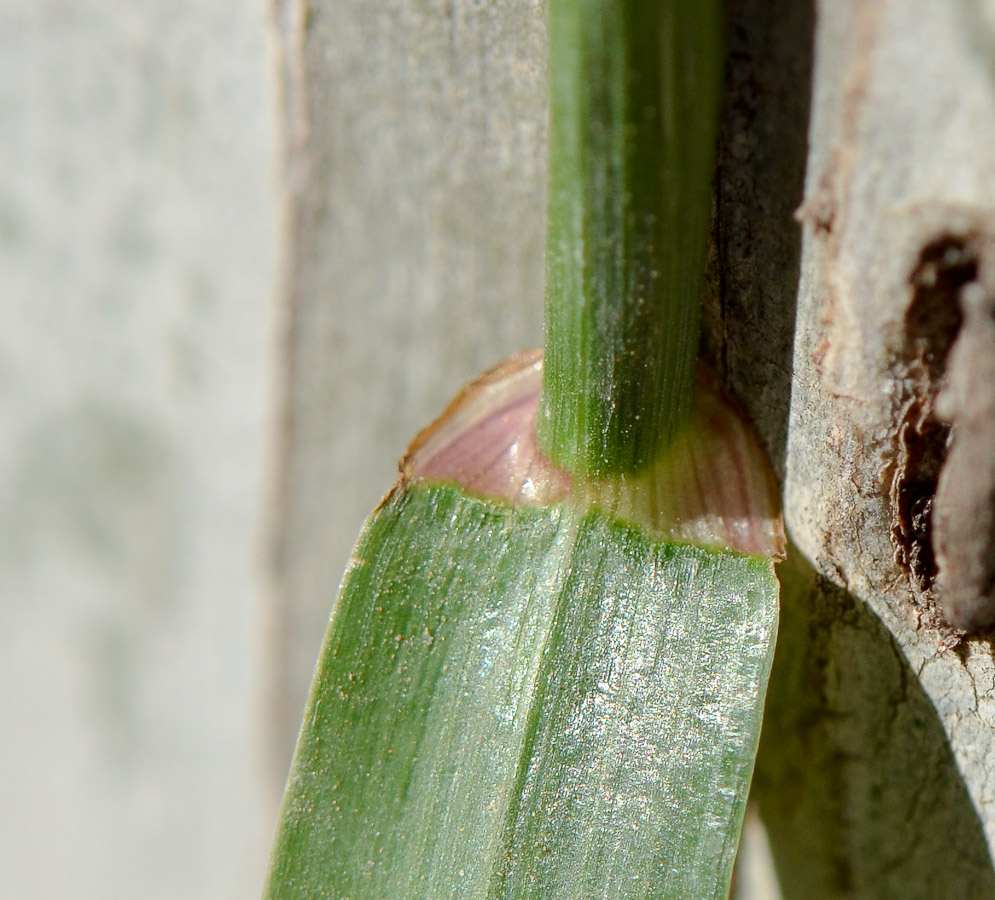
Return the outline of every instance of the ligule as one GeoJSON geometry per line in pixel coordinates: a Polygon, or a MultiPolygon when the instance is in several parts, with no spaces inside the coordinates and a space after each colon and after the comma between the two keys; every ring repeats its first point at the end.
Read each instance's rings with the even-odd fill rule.
{"type": "Polygon", "coordinates": [[[545,458],[536,445],[534,431],[543,372],[543,359],[540,351],[525,351],[470,383],[441,417],[418,436],[402,462],[403,479],[455,483],[471,494],[515,504],[547,504],[568,499],[583,508],[596,508],[657,538],[783,559],[785,543],[777,486],[752,426],[705,366],[698,366],[694,406],[689,423],[653,461],[636,474],[574,478],[545,458]]]}

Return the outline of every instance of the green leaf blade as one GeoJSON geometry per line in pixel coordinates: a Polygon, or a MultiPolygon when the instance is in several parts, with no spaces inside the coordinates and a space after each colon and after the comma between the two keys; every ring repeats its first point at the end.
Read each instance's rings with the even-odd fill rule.
{"type": "Polygon", "coordinates": [[[535,508],[517,509],[467,500],[453,489],[396,493],[370,520],[346,576],[321,655],[287,791],[269,891],[270,897],[426,898],[448,896],[484,897],[503,828],[508,787],[515,777],[521,739],[549,615],[550,593],[538,586],[561,566],[563,522],[535,508]],[[501,583],[503,590],[486,590],[490,583],[501,583]]]}
{"type": "Polygon", "coordinates": [[[435,898],[720,897],[727,886],[753,760],[776,623],[776,586],[768,559],[654,541],[603,514],[561,503],[549,508],[519,507],[468,497],[455,487],[416,485],[396,491],[370,521],[348,571],[324,646],[288,787],[268,891],[269,898],[435,898]]]}
{"type": "Polygon", "coordinates": [[[534,735],[526,754],[528,768],[507,840],[510,860],[501,897],[725,898],[750,780],[777,619],[777,589],[769,560],[655,541],[596,512],[582,521],[542,671],[534,711],[534,735]]]}

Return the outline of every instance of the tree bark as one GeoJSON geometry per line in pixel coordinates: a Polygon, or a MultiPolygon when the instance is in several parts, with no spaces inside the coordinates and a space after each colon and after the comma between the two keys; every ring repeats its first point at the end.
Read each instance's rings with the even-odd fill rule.
{"type": "MultiPolygon", "coordinates": [[[[779,692],[771,697],[770,759],[761,760],[759,781],[775,845],[779,841],[774,819],[783,818],[780,839],[800,851],[807,798],[826,812],[822,832],[825,896],[993,896],[990,853],[995,835],[993,658],[990,632],[956,633],[949,624],[983,625],[990,596],[993,436],[990,409],[995,387],[991,364],[992,233],[995,205],[995,87],[990,26],[979,3],[821,3],[818,18],[803,222],[802,272],[798,293],[785,483],[785,511],[791,537],[819,574],[801,613],[809,619],[802,636],[781,645],[779,692]],[[786,770],[795,743],[795,762],[817,770],[793,802],[786,770]]],[[[797,587],[789,586],[785,603],[786,633],[797,631],[797,587]]]]}

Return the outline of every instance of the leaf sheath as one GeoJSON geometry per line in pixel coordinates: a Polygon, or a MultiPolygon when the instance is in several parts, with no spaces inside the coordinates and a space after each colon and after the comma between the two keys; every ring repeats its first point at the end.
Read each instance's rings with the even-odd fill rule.
{"type": "Polygon", "coordinates": [[[546,261],[546,369],[539,429],[540,446],[552,460],[574,474],[604,475],[636,471],[651,461],[687,421],[692,399],[722,65],[720,3],[708,0],[550,0],[550,116],[548,222],[546,261]]]}

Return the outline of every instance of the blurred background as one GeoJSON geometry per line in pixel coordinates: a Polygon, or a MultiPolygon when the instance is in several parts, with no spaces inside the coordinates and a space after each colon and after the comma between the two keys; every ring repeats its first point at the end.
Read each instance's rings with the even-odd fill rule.
{"type": "Polygon", "coordinates": [[[0,5],[0,776],[0,896],[37,898],[254,897],[263,874],[276,793],[262,759],[268,481],[272,475],[279,352],[275,284],[278,241],[278,141],[272,41],[267,8],[224,0],[163,2],[4,0],[0,5]]]}
{"type": "Polygon", "coordinates": [[[227,0],[0,0],[0,822],[0,896],[40,898],[244,898],[260,892],[277,808],[309,678],[339,578],[361,521],[390,485],[405,443],[438,412],[464,379],[521,347],[540,343],[545,90],[543,8],[539,2],[460,3],[227,0]]]}

